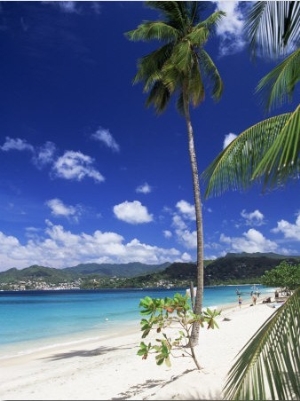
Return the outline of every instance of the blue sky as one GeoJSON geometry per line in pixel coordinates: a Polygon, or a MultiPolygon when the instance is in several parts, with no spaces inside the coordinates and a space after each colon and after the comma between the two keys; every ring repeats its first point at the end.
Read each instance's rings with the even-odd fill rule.
{"type": "MultiPolygon", "coordinates": [[[[157,13],[145,7],[143,2],[49,2],[45,1],[15,2],[5,1],[0,3],[0,42],[2,59],[0,69],[0,272],[12,267],[23,268],[36,264],[59,268],[90,262],[104,263],[124,263],[135,261],[152,264],[177,261],[195,261],[196,239],[191,175],[185,121],[171,104],[162,116],[155,115],[154,110],[145,108],[145,95],[140,84],[132,85],[138,58],[148,53],[155,44],[128,41],[123,34],[145,20],[157,18],[157,13]]],[[[254,92],[258,82],[275,64],[259,58],[254,63],[250,61],[249,52],[241,33],[245,10],[252,2],[210,2],[211,12],[220,7],[228,14],[207,47],[223,79],[225,88],[221,101],[215,104],[208,96],[203,104],[192,112],[199,171],[202,172],[232,137],[267,116],[254,92]]],[[[300,210],[298,181],[284,188],[265,194],[256,186],[244,193],[230,191],[221,196],[203,201],[205,259],[223,257],[228,252],[273,252],[292,255],[300,255],[300,210]]],[[[292,110],[293,103],[272,111],[272,115],[292,110]]]]}

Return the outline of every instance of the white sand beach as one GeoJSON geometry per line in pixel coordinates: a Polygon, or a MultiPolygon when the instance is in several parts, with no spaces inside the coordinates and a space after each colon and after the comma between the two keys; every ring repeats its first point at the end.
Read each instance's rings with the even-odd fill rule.
{"type": "Polygon", "coordinates": [[[95,340],[83,341],[79,343],[60,346],[41,351],[0,360],[0,400],[145,400],[169,400],[173,399],[182,400],[200,399],[211,400],[222,399],[221,391],[228,372],[238,352],[275,309],[271,308],[260,299],[256,306],[243,304],[241,308],[235,306],[225,309],[218,318],[219,329],[211,330],[201,329],[199,343],[197,350],[199,361],[203,369],[199,371],[195,369],[194,362],[188,357],[172,359],[172,367],[157,366],[153,356],[146,360],[136,355],[141,338],[140,327],[136,326],[124,333],[121,326],[119,334],[115,333],[95,340]]]}

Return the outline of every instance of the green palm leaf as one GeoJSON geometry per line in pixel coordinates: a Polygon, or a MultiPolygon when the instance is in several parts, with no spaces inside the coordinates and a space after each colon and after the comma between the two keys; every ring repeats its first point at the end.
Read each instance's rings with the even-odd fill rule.
{"type": "Polygon", "coordinates": [[[127,32],[126,35],[130,40],[135,41],[144,40],[142,41],[157,40],[168,41],[176,39],[178,31],[169,25],[161,21],[156,22],[145,22],[140,25],[134,30],[127,32]]]}
{"type": "Polygon", "coordinates": [[[200,63],[203,70],[204,74],[207,78],[209,82],[212,86],[212,91],[211,89],[213,99],[215,100],[219,100],[223,92],[223,83],[217,68],[216,67],[213,61],[207,52],[203,49],[202,49],[199,54],[200,63]]]}
{"type": "Polygon", "coordinates": [[[258,49],[263,55],[273,58],[279,58],[289,52],[294,50],[295,45],[299,44],[300,26],[300,3],[296,1],[257,1],[252,8],[245,25],[245,30],[250,40],[250,48],[254,57],[258,49]]]}
{"type": "MultiPolygon", "coordinates": [[[[208,181],[205,196],[219,195],[229,189],[236,190],[244,190],[251,186],[254,178],[259,182],[264,175],[265,181],[265,185],[271,180],[273,180],[273,185],[283,183],[283,175],[280,179],[277,169],[283,164],[277,163],[273,160],[273,151],[279,153],[283,151],[282,147],[282,143],[291,141],[291,146],[287,144],[286,157],[291,155],[287,152],[293,150],[293,141],[297,132],[297,124],[291,124],[291,122],[299,119],[299,108],[293,113],[288,113],[269,118],[247,129],[243,132],[223,150],[201,175],[204,181],[208,181]],[[264,164],[264,157],[270,163],[264,164]],[[292,133],[288,128],[293,126],[292,133]]],[[[289,163],[282,172],[289,173],[292,168],[297,169],[297,163],[294,165],[289,163]]],[[[277,161],[280,162],[279,156],[277,161]]]]}
{"type": "Polygon", "coordinates": [[[280,106],[287,101],[291,101],[295,86],[299,82],[300,78],[300,48],[294,52],[281,63],[277,66],[259,82],[256,91],[262,93],[267,100],[266,105],[267,110],[270,110],[272,106],[280,106]]]}
{"type": "Polygon", "coordinates": [[[289,178],[298,177],[299,171],[300,139],[300,106],[299,104],[294,112],[289,114],[289,116],[283,124],[279,134],[274,139],[271,147],[269,148],[254,172],[252,178],[255,179],[264,175],[264,184],[273,187],[277,185],[285,183],[289,178]]]}
{"type": "Polygon", "coordinates": [[[236,362],[230,370],[228,376],[224,389],[225,400],[264,400],[268,399],[287,400],[300,400],[300,394],[300,287],[294,293],[261,327],[249,341],[241,351],[236,362]]]}

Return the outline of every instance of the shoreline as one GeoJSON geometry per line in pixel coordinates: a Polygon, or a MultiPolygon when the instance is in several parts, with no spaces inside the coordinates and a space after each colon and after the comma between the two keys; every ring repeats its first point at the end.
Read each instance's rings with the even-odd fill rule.
{"type": "MultiPolygon", "coordinates": [[[[49,350],[54,349],[57,347],[65,347],[76,346],[77,344],[84,343],[91,341],[99,341],[104,340],[107,338],[119,336],[119,328],[121,327],[127,331],[139,330],[140,325],[141,315],[137,318],[120,321],[108,321],[107,327],[103,326],[74,333],[57,336],[51,336],[42,338],[26,340],[21,342],[2,344],[0,344],[0,361],[24,355],[27,355],[49,349],[49,350]]],[[[209,308],[213,310],[214,309],[224,312],[228,310],[233,309],[237,306],[237,302],[232,302],[221,305],[214,305],[204,306],[203,309],[209,308]]],[[[251,299],[249,295],[242,295],[243,301],[243,306],[251,304],[251,299]]],[[[274,291],[262,291],[258,300],[259,303],[268,294],[274,291]]]]}
{"type": "Polygon", "coordinates": [[[201,328],[197,355],[203,370],[197,371],[191,358],[171,358],[172,367],[168,368],[164,365],[157,367],[153,355],[146,361],[136,355],[141,338],[140,325],[134,324],[126,329],[108,333],[76,343],[62,344],[33,352],[0,360],[1,375],[0,400],[93,400],[116,399],[122,400],[167,399],[219,399],[226,375],[233,363],[235,356],[263,323],[275,310],[262,303],[262,297],[255,306],[250,307],[250,302],[244,302],[240,309],[237,304],[219,306],[223,310],[218,319],[219,329],[209,330],[201,328]]]}

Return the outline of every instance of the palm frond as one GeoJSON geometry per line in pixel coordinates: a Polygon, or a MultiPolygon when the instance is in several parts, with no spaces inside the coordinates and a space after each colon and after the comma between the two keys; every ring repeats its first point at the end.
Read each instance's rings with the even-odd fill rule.
{"type": "Polygon", "coordinates": [[[209,30],[202,26],[198,26],[197,28],[193,28],[193,29],[187,36],[186,34],[186,39],[189,40],[192,45],[196,47],[202,47],[207,42],[209,35],[209,30]]]}
{"type": "Polygon", "coordinates": [[[194,62],[190,73],[190,77],[188,91],[190,100],[194,107],[198,105],[204,100],[205,96],[205,91],[203,81],[201,75],[197,56],[195,54],[194,57],[194,62]]]}
{"type": "Polygon", "coordinates": [[[204,45],[207,41],[209,37],[209,36],[217,25],[226,14],[226,13],[222,11],[218,11],[209,16],[205,21],[202,21],[195,25],[189,34],[186,35],[186,38],[191,41],[192,45],[194,46],[198,46],[203,47],[204,45]]]}
{"type": "Polygon", "coordinates": [[[257,1],[252,8],[245,23],[245,30],[250,40],[250,48],[253,56],[255,56],[258,50],[263,55],[274,59],[279,58],[289,53],[295,49],[295,45],[299,44],[300,22],[300,6],[299,2],[291,1],[257,1]]]}
{"type": "Polygon", "coordinates": [[[149,8],[154,9],[161,12],[162,16],[166,21],[169,24],[177,28],[183,27],[185,23],[187,10],[186,5],[187,2],[165,1],[146,1],[145,3],[149,8]],[[180,3],[184,3],[183,5],[180,3]]]}
{"type": "Polygon", "coordinates": [[[188,40],[183,40],[185,41],[181,41],[174,46],[174,51],[173,51],[168,64],[168,67],[172,69],[175,68],[181,72],[185,72],[189,70],[193,62],[193,51],[188,40]]]}
{"type": "Polygon", "coordinates": [[[133,83],[141,82],[144,81],[144,91],[146,92],[151,89],[152,85],[158,80],[162,77],[161,71],[165,63],[169,58],[172,52],[173,46],[172,44],[168,44],[161,47],[149,54],[145,56],[138,60],[138,70],[134,78],[133,83]]]}
{"type": "Polygon", "coordinates": [[[226,16],[226,12],[222,11],[217,11],[213,13],[206,19],[207,20],[202,21],[197,25],[194,27],[197,29],[203,27],[204,27],[211,32],[215,29],[215,28],[221,21],[224,16],[226,16]]]}
{"type": "MultiPolygon", "coordinates": [[[[237,190],[249,188],[253,183],[253,175],[261,161],[272,146],[275,140],[281,133],[287,122],[293,113],[287,113],[266,119],[247,129],[243,132],[223,150],[205,170],[200,177],[204,180],[208,182],[205,194],[206,199],[212,195],[219,195],[229,189],[237,190]]],[[[258,173],[255,180],[259,181],[263,172],[261,170],[259,175],[258,173]]],[[[270,174],[267,170],[266,177],[270,174]]]]}
{"type": "Polygon", "coordinates": [[[280,130],[280,134],[275,137],[272,144],[269,149],[266,149],[266,153],[258,165],[253,174],[253,179],[264,176],[265,187],[267,185],[274,187],[278,181],[281,184],[291,177],[299,175],[300,138],[300,104],[293,113],[289,113],[288,117],[285,121],[280,130]]]}
{"type": "Polygon", "coordinates": [[[213,61],[207,52],[203,49],[199,52],[199,61],[200,65],[203,70],[204,74],[208,81],[212,89],[211,90],[212,96],[214,100],[218,100],[221,98],[223,91],[223,82],[220,75],[218,70],[213,61]]]}
{"type": "Polygon", "coordinates": [[[166,108],[170,99],[171,94],[170,93],[166,86],[161,82],[163,81],[157,81],[153,86],[150,92],[146,101],[146,106],[148,107],[152,105],[153,105],[155,110],[157,114],[161,114],[166,108]]]}
{"type": "Polygon", "coordinates": [[[273,315],[265,322],[244,347],[238,355],[238,358],[230,370],[224,388],[225,400],[264,400],[269,399],[276,400],[300,400],[300,394],[300,289],[299,287],[280,308],[275,311],[273,315]]]}
{"type": "Polygon", "coordinates": [[[300,78],[300,49],[298,49],[289,56],[262,79],[260,81],[257,87],[256,91],[262,93],[264,99],[267,98],[266,104],[266,108],[270,110],[272,106],[280,106],[288,100],[291,101],[295,86],[299,82],[300,78]]]}
{"type": "Polygon", "coordinates": [[[147,41],[156,40],[167,41],[176,40],[178,36],[178,32],[176,29],[162,21],[148,21],[139,25],[136,29],[126,32],[125,34],[130,40],[135,41],[147,41]]]}

